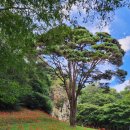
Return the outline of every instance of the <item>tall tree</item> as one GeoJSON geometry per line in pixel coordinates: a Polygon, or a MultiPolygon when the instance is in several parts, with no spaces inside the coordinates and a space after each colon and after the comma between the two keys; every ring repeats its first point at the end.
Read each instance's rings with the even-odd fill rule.
{"type": "Polygon", "coordinates": [[[64,25],[55,28],[42,35],[40,39],[39,40],[39,58],[44,59],[47,63],[54,71],[56,75],[60,78],[66,91],[68,98],[70,106],[70,124],[71,126],[75,126],[76,122],[77,99],[81,92],[82,88],[86,87],[86,83],[88,83],[92,82],[96,80],[106,79],[109,80],[111,79],[113,75],[116,76],[120,77],[121,80],[123,80],[126,73],[122,70],[119,70],[119,68],[122,64],[122,57],[124,56],[124,52],[121,48],[120,44],[117,40],[113,38],[107,33],[101,32],[103,33],[97,33],[94,35],[91,33],[86,29],[82,27],[71,28],[64,25]],[[113,69],[107,68],[103,71],[102,67],[107,64],[113,65],[113,69]]]}

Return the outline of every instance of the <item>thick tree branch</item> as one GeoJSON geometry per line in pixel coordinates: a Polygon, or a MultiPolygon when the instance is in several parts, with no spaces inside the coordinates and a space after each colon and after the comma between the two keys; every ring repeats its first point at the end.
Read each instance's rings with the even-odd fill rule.
{"type": "Polygon", "coordinates": [[[97,59],[99,60],[94,60],[91,64],[90,68],[89,69],[87,73],[86,71],[86,73],[79,82],[78,84],[78,88],[76,93],[76,97],[79,97],[77,96],[81,93],[80,92],[84,86],[84,85],[86,81],[89,77],[91,73],[95,68],[97,65],[98,64],[100,63],[102,59],[97,59]]]}

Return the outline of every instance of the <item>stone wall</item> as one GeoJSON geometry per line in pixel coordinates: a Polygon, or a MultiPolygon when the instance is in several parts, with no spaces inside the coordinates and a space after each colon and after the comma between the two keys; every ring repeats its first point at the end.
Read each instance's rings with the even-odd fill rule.
{"type": "Polygon", "coordinates": [[[53,106],[52,116],[53,116],[59,119],[59,120],[68,121],[69,121],[69,104],[67,96],[65,91],[63,87],[58,84],[54,84],[56,85],[52,87],[52,92],[53,106]]]}

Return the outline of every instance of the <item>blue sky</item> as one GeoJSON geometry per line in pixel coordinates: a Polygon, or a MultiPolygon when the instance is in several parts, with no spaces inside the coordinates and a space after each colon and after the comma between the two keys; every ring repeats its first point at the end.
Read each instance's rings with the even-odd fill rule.
{"type": "MultiPolygon", "coordinates": [[[[124,48],[126,52],[126,53],[123,59],[124,63],[122,67],[121,68],[125,69],[128,73],[127,78],[126,76],[126,80],[130,79],[130,9],[124,8],[117,10],[116,12],[114,21],[111,24],[110,31],[111,35],[117,39],[121,39],[122,39],[122,45],[122,47],[124,43],[124,47],[124,48]],[[129,40],[126,40],[127,39],[129,40]],[[124,42],[123,41],[124,39],[124,42]]],[[[120,41],[121,41],[121,40],[118,40],[120,41]]]]}
{"type": "Polygon", "coordinates": [[[119,41],[126,53],[123,59],[123,65],[120,67],[128,72],[128,75],[126,77],[126,81],[122,84],[118,85],[118,83],[112,87],[115,87],[118,91],[123,90],[124,87],[128,84],[130,84],[129,79],[130,81],[130,9],[126,8],[122,8],[118,10],[115,13],[114,19],[112,23],[111,23],[109,28],[110,32],[111,35],[117,39],[119,39],[119,41]]]}
{"type": "Polygon", "coordinates": [[[109,28],[110,34],[114,37],[119,40],[119,41],[126,53],[123,59],[123,65],[120,67],[128,72],[128,75],[126,77],[126,81],[122,84],[115,83],[111,85],[116,88],[118,91],[123,90],[124,87],[128,84],[129,84],[130,76],[130,9],[124,8],[120,8],[122,9],[117,10],[115,13],[114,19],[112,23],[110,23],[109,28]]]}

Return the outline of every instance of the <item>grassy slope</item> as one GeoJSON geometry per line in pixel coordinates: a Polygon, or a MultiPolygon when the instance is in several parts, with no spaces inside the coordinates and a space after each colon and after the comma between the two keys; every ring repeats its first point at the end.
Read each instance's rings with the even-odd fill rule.
{"type": "Polygon", "coordinates": [[[0,130],[93,130],[93,129],[81,127],[78,126],[74,129],[70,127],[69,128],[69,124],[65,122],[57,120],[56,118],[52,118],[52,117],[42,112],[37,110],[38,111],[32,111],[24,109],[25,110],[23,110],[19,112],[0,112],[0,130]]]}

